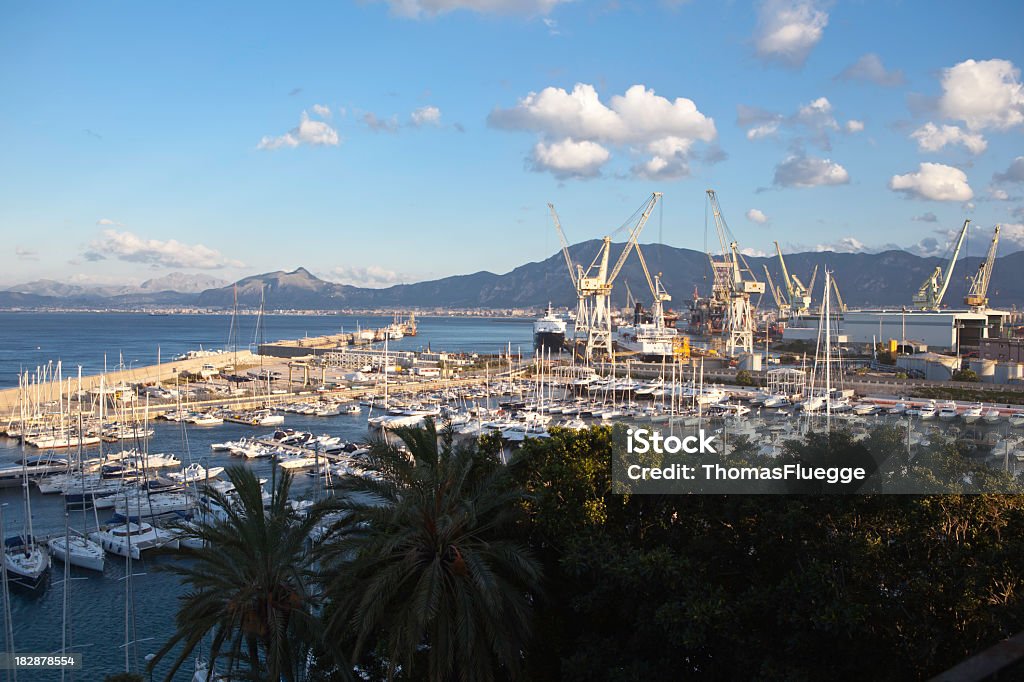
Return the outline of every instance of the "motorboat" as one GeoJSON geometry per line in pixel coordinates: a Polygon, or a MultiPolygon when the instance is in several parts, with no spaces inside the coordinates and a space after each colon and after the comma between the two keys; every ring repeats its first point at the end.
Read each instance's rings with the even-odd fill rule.
{"type": "Polygon", "coordinates": [[[984,411],[982,405],[977,405],[967,408],[963,414],[964,421],[968,424],[973,424],[982,419],[984,411]]]}

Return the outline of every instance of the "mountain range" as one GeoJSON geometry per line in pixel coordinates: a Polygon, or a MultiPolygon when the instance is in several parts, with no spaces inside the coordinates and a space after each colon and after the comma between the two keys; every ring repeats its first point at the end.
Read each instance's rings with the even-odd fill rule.
{"type": "MultiPolygon", "coordinates": [[[[42,280],[0,291],[0,308],[133,308],[149,306],[180,306],[229,309],[236,303],[243,308],[257,308],[263,299],[266,310],[318,310],[402,308],[535,308],[548,305],[575,307],[575,296],[561,252],[542,261],[527,263],[503,275],[485,271],[378,289],[352,286],[322,280],[304,268],[250,276],[231,284],[215,279],[177,273],[133,287],[86,287],[42,280]]],[[[942,259],[893,250],[877,253],[806,252],[786,255],[788,270],[808,284],[814,266],[831,269],[846,304],[853,306],[909,306],[912,295],[936,266],[946,267],[942,259]]],[[[651,274],[662,273],[662,283],[674,299],[668,306],[681,310],[696,290],[703,294],[708,291],[708,255],[698,251],[655,244],[641,246],[651,274]]],[[[988,295],[993,305],[1007,307],[1024,302],[1024,250],[997,258],[988,295]]],[[[625,305],[627,285],[635,298],[646,305],[652,298],[637,257],[631,254],[614,284],[613,304],[625,305]]],[[[959,307],[968,287],[968,278],[977,271],[982,259],[973,256],[957,261],[945,300],[950,307],[959,307]]],[[[747,261],[756,277],[763,280],[766,265],[777,286],[783,282],[777,257],[748,257],[747,261]]],[[[600,241],[592,240],[569,247],[573,263],[589,264],[600,249],[600,241]]],[[[615,263],[624,245],[612,244],[611,263],[615,263]]],[[[823,277],[819,271],[814,298],[819,298],[823,277]]]]}

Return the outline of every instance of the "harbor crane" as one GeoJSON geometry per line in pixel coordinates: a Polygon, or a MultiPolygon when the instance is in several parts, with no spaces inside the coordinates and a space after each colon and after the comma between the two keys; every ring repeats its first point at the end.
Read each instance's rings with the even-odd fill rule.
{"type": "Polygon", "coordinates": [[[912,297],[913,304],[920,310],[927,311],[938,311],[948,287],[954,267],[971,221],[967,218],[957,239],[950,259],[944,273],[941,266],[937,266],[912,297]]]}
{"type": "Polygon", "coordinates": [[[988,308],[988,301],[987,294],[992,274],[999,238],[1000,226],[996,225],[987,255],[976,273],[970,280],[969,290],[964,299],[965,304],[974,312],[981,312],[988,308]]]}
{"type": "Polygon", "coordinates": [[[548,207],[553,220],[555,229],[558,235],[566,265],[578,299],[576,320],[574,327],[574,339],[579,338],[589,330],[590,311],[587,299],[588,295],[584,293],[581,283],[583,276],[582,267],[573,263],[569,250],[569,245],[560,222],[559,217],[553,204],[548,202],[548,207]]]}
{"type": "Polygon", "coordinates": [[[788,317],[790,312],[790,305],[787,299],[783,297],[781,290],[775,286],[768,269],[767,265],[763,265],[764,272],[766,277],[766,284],[768,289],[779,312],[779,320],[784,319],[788,317]]]}
{"type": "Polygon", "coordinates": [[[721,248],[721,256],[717,258],[708,253],[713,276],[712,297],[725,308],[724,329],[728,335],[726,353],[733,356],[738,352],[753,353],[753,308],[750,300],[751,294],[764,294],[766,284],[756,280],[729,229],[722,214],[716,193],[712,188],[706,192],[713,211],[715,225],[721,248]]]}
{"type": "Polygon", "coordinates": [[[805,314],[810,309],[811,301],[810,289],[804,285],[796,275],[790,275],[779,244],[776,240],[774,243],[782,272],[785,287],[780,289],[786,293],[787,310],[795,314],[805,314]]]}
{"type": "Polygon", "coordinates": [[[610,358],[613,354],[611,325],[612,321],[610,298],[613,285],[632,250],[636,247],[638,238],[662,193],[655,191],[638,212],[640,216],[631,231],[621,254],[609,271],[611,236],[605,236],[597,254],[589,266],[585,269],[578,265],[574,267],[568,252],[568,246],[554,207],[549,204],[563,247],[563,253],[577,292],[579,304],[574,335],[579,338],[585,335],[587,339],[585,356],[588,361],[593,359],[595,350],[604,350],[610,358]]]}

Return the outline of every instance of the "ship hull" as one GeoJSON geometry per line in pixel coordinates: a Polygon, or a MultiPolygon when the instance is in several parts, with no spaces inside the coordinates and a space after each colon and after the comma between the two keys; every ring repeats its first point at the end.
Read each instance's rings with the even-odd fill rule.
{"type": "Polygon", "coordinates": [[[534,348],[537,350],[549,350],[556,353],[560,351],[564,348],[565,338],[564,332],[535,332],[534,337],[534,348]]]}

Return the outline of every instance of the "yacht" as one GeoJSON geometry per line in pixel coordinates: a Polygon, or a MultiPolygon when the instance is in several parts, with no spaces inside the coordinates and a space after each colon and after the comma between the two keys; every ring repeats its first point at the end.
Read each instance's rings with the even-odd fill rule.
{"type": "Polygon", "coordinates": [[[107,552],[126,557],[130,554],[132,559],[138,559],[142,551],[162,547],[177,549],[179,545],[177,538],[171,533],[145,522],[140,523],[131,522],[124,524],[114,525],[90,534],[90,539],[100,544],[107,552]]]}
{"type": "Polygon", "coordinates": [[[58,536],[48,540],[48,545],[53,556],[74,566],[91,570],[102,572],[104,568],[105,556],[103,548],[96,542],[83,535],[72,532],[66,536],[58,536]]]}
{"type": "Polygon", "coordinates": [[[984,421],[989,424],[994,424],[998,422],[1001,418],[1001,414],[999,410],[995,408],[992,408],[984,412],[983,417],[984,421]]]}
{"type": "Polygon", "coordinates": [[[43,544],[35,542],[30,535],[19,535],[6,538],[4,542],[4,561],[9,582],[31,590],[37,589],[45,582],[51,563],[50,555],[43,544]]]}
{"type": "Polygon", "coordinates": [[[963,414],[964,421],[968,424],[973,424],[980,420],[983,416],[983,408],[980,404],[967,408],[963,414]]]}

